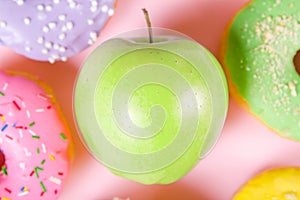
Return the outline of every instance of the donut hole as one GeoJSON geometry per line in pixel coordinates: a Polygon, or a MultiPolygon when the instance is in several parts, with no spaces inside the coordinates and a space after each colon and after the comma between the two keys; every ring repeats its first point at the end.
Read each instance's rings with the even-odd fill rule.
{"type": "Polygon", "coordinates": [[[298,50],[295,55],[293,59],[294,66],[296,71],[300,77],[300,50],[298,50]]]}

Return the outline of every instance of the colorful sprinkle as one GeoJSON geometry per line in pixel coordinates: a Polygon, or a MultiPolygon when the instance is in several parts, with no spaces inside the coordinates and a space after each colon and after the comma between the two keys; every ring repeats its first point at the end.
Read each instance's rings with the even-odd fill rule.
{"type": "Polygon", "coordinates": [[[28,188],[24,186],[22,187],[21,187],[20,191],[24,191],[22,192],[27,191],[28,191],[28,188]]]}
{"type": "Polygon", "coordinates": [[[5,91],[7,89],[8,85],[8,83],[5,83],[3,87],[3,91],[5,91]]]}
{"type": "Polygon", "coordinates": [[[6,166],[2,166],[1,170],[3,175],[7,176],[8,175],[6,166]]]}
{"type": "Polygon", "coordinates": [[[13,137],[7,134],[5,134],[5,137],[9,139],[9,140],[13,140],[13,137]]]}
{"type": "Polygon", "coordinates": [[[36,95],[38,96],[37,97],[41,99],[46,101],[47,100],[48,100],[47,96],[41,93],[40,93],[36,95]]]}
{"type": "Polygon", "coordinates": [[[12,126],[15,127],[17,129],[25,129],[25,127],[21,126],[12,126]]]}
{"type": "Polygon", "coordinates": [[[33,170],[30,174],[30,178],[34,173],[34,172],[33,170]]]}
{"type": "Polygon", "coordinates": [[[44,112],[46,110],[44,108],[40,108],[35,110],[37,112],[44,112]]]}
{"type": "Polygon", "coordinates": [[[38,147],[36,150],[37,155],[38,154],[40,153],[40,149],[38,147]]]}
{"type": "Polygon", "coordinates": [[[32,138],[35,139],[40,139],[40,136],[34,135],[32,135],[32,138]]]}
{"type": "Polygon", "coordinates": [[[49,153],[49,157],[53,162],[55,159],[54,155],[50,154],[49,153]]]}
{"type": "Polygon", "coordinates": [[[24,196],[30,193],[29,192],[28,190],[26,191],[22,191],[24,192],[18,193],[18,195],[19,197],[24,196]]]}
{"type": "Polygon", "coordinates": [[[46,147],[44,143],[42,143],[42,147],[43,153],[46,153],[47,152],[46,147]]]}
{"type": "Polygon", "coordinates": [[[10,189],[6,188],[3,189],[9,193],[13,193],[12,192],[10,189]]]}
{"type": "Polygon", "coordinates": [[[21,110],[21,107],[15,102],[17,101],[13,101],[14,106],[19,110],[21,110]]]}
{"type": "Polygon", "coordinates": [[[26,163],[22,162],[20,163],[19,164],[20,168],[24,170],[25,168],[25,164],[26,163]]]}
{"type": "Polygon", "coordinates": [[[33,131],[30,129],[28,131],[31,135],[36,136],[37,134],[33,131]]]}
{"type": "Polygon", "coordinates": [[[42,181],[40,181],[40,184],[43,190],[43,192],[47,192],[46,188],[42,181]]]}
{"type": "Polygon", "coordinates": [[[38,171],[43,171],[43,168],[37,167],[34,168],[34,173],[36,174],[36,178],[40,178],[39,177],[38,171]]]}
{"type": "Polygon", "coordinates": [[[5,124],[2,128],[1,130],[3,133],[8,126],[8,124],[5,124]]]}
{"type": "Polygon", "coordinates": [[[35,125],[35,122],[32,122],[28,125],[31,127],[35,125]]]}
{"type": "Polygon", "coordinates": [[[5,94],[4,93],[0,91],[0,96],[5,96],[5,94]]]}
{"type": "Polygon", "coordinates": [[[67,140],[66,136],[62,133],[60,133],[60,137],[64,140],[67,140]]]}
{"type": "Polygon", "coordinates": [[[49,181],[50,181],[58,185],[60,185],[62,181],[60,181],[62,180],[53,176],[52,175],[49,179],[49,181]]]}
{"type": "Polygon", "coordinates": [[[26,156],[31,156],[32,155],[31,152],[30,153],[26,147],[24,147],[24,151],[26,156]]]}
{"type": "Polygon", "coordinates": [[[26,110],[26,114],[29,119],[31,116],[30,111],[28,110],[26,110]]]}

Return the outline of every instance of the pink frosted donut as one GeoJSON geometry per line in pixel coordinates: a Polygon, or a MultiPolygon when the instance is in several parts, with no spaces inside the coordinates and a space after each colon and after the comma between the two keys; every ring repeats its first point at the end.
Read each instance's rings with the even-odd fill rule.
{"type": "Polygon", "coordinates": [[[43,85],[39,84],[35,81],[23,76],[10,76],[0,71],[0,199],[3,200],[47,200],[54,200],[58,198],[62,190],[63,183],[67,176],[70,164],[70,135],[54,99],[49,91],[43,85]]]}
{"type": "Polygon", "coordinates": [[[69,57],[82,51],[97,40],[98,35],[106,23],[109,18],[114,12],[114,6],[115,0],[8,0],[0,2],[0,44],[10,47],[18,53],[33,59],[44,61],[48,61],[52,63],[58,60],[65,60],[69,57]]]}

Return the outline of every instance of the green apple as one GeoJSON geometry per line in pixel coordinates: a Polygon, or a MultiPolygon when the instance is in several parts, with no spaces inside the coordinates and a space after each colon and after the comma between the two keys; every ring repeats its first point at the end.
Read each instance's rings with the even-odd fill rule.
{"type": "MultiPolygon", "coordinates": [[[[135,34],[124,34],[105,41],[90,54],[84,63],[79,74],[75,89],[74,100],[74,111],[81,137],[93,156],[115,174],[145,184],[165,184],[175,182],[186,174],[205,156],[215,143],[223,128],[228,106],[228,92],[226,79],[220,65],[212,54],[198,43],[180,34],[171,31],[160,29],[154,29],[153,43],[149,43],[147,37],[140,37],[135,34]]],[[[147,36],[147,29],[134,31],[143,36],[147,36]]]]}

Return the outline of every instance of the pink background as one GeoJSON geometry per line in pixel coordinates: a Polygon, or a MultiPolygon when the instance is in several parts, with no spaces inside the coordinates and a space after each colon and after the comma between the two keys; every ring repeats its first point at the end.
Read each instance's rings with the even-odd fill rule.
{"type": "Polygon", "coordinates": [[[241,185],[257,173],[267,169],[285,166],[300,166],[300,143],[281,138],[273,133],[248,114],[238,105],[234,99],[230,98],[228,118],[221,136],[213,151],[204,159],[186,176],[179,181],[169,185],[157,185],[145,186],[116,176],[110,173],[87,152],[80,140],[77,133],[72,113],[72,92],[77,73],[83,61],[91,50],[104,40],[113,35],[131,29],[146,26],[141,8],[147,8],[151,16],[152,25],[177,30],[191,37],[209,49],[217,58],[222,34],[226,25],[232,17],[247,0],[119,0],[115,14],[102,32],[97,43],[80,54],[71,58],[65,63],[59,62],[53,65],[41,62],[33,61],[16,54],[8,48],[0,47],[0,67],[4,69],[23,71],[40,76],[44,80],[52,87],[66,117],[73,135],[75,146],[75,159],[63,193],[60,200],[108,200],[115,196],[124,197],[129,197],[134,200],[186,199],[193,200],[229,200],[241,185]]]}

